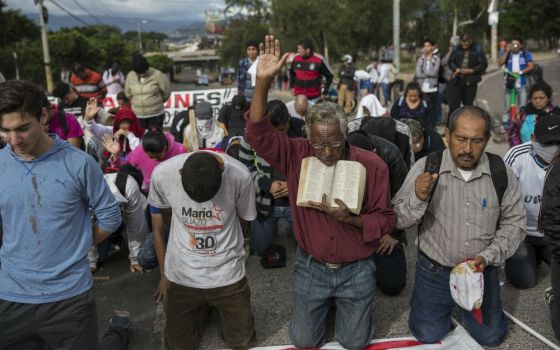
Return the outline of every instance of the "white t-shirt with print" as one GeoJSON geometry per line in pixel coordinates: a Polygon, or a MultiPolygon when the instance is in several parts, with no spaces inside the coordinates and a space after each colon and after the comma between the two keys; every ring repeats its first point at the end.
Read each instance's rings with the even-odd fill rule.
{"type": "Polygon", "coordinates": [[[178,155],[158,165],[152,175],[148,202],[152,206],[159,208],[172,208],[171,228],[165,261],[165,275],[169,281],[188,287],[207,289],[226,286],[236,283],[246,275],[243,244],[244,240],[239,218],[248,221],[256,219],[255,194],[249,171],[242,163],[224,154],[208,152],[220,156],[224,161],[224,170],[222,174],[222,185],[212,200],[201,203],[196,202],[187,195],[182,186],[180,170],[191,153],[178,155]]]}
{"type": "Polygon", "coordinates": [[[544,234],[538,231],[538,219],[541,203],[544,183],[548,166],[544,164],[539,164],[531,152],[531,141],[523,144],[515,146],[508,151],[504,157],[506,164],[511,167],[513,171],[518,178],[523,197],[523,203],[527,214],[526,225],[527,235],[538,237],[544,237],[544,234]]]}

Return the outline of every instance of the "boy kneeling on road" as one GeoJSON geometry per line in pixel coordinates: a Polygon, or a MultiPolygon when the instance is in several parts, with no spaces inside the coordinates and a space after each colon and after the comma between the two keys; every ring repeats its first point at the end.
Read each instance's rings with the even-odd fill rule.
{"type": "Polygon", "coordinates": [[[242,163],[224,154],[208,151],[200,151],[192,153],[179,155],[160,164],[153,172],[148,200],[150,205],[161,210],[160,214],[152,214],[155,250],[161,267],[161,280],[156,296],[158,302],[163,298],[167,320],[165,335],[169,349],[196,349],[204,328],[208,305],[218,309],[221,317],[221,330],[227,346],[234,349],[246,349],[252,345],[255,338],[254,319],[251,309],[249,287],[247,283],[244,260],[243,235],[239,219],[250,221],[256,219],[255,195],[249,171],[242,163]],[[164,220],[171,226],[169,240],[166,248],[164,240],[164,220]]]}

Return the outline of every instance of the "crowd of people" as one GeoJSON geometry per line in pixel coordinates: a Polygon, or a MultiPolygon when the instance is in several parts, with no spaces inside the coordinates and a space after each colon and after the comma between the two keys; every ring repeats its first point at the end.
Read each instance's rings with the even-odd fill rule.
{"type": "Polygon", "coordinates": [[[164,128],[164,104],[170,95],[170,81],[141,55],[133,56],[133,70],[125,75],[112,63],[102,75],[77,62],[68,81],[59,83],[52,95],[59,100],[54,105],[43,90],[32,82],[12,80],[0,84],[0,243],[0,348],[126,349],[129,341],[130,314],[116,309],[107,331],[99,340],[92,278],[103,265],[115,243],[127,250],[131,274],[160,268],[160,281],[154,299],[164,304],[166,318],[165,337],[169,349],[196,349],[213,308],[219,311],[221,334],[228,347],[244,350],[254,345],[257,337],[245,264],[247,253],[261,257],[262,268],[286,267],[286,249],[295,249],[292,315],[289,337],[296,348],[318,348],[325,343],[327,313],[336,310],[334,338],[346,349],[363,349],[375,335],[372,314],[375,288],[392,297],[403,292],[409,272],[415,276],[408,322],[411,333],[423,343],[435,343],[446,337],[452,327],[451,314],[457,300],[449,284],[457,266],[466,261],[483,282],[483,302],[472,310],[461,304],[463,327],[484,347],[502,344],[509,326],[501,305],[500,269],[515,288],[534,288],[542,261],[551,267],[551,288],[546,290],[554,332],[560,339],[560,306],[555,298],[560,292],[559,184],[560,112],[552,103],[552,87],[531,73],[539,68],[519,38],[514,38],[499,60],[504,67],[504,124],[512,147],[503,158],[485,151],[495,123],[489,111],[472,105],[487,64],[483,49],[464,33],[442,58],[433,39],[424,40],[414,79],[405,86],[402,96],[391,96],[395,71],[388,57],[367,67],[368,83],[361,83],[351,55],[345,55],[338,74],[337,99],[328,98],[335,76],[327,61],[314,51],[311,39],[301,39],[291,60],[289,80],[294,98],[287,103],[270,97],[270,88],[283,72],[290,53],[282,54],[279,40],[270,35],[263,40],[246,42],[246,56],[238,63],[238,94],[216,114],[209,101],[200,101],[176,117],[169,133],[164,128]],[[314,157],[329,168],[344,160],[361,163],[366,175],[359,215],[353,214],[342,200],[327,198],[298,207],[298,194],[303,158],[314,157]],[[285,220],[293,245],[285,247],[277,243],[278,221],[285,220]],[[406,253],[415,238],[418,253],[415,271],[407,271],[406,253]],[[118,108],[106,110],[101,103],[106,93],[117,94],[118,108]],[[441,101],[448,100],[449,114],[443,119],[441,101]],[[446,125],[443,137],[436,127],[446,125]]]}

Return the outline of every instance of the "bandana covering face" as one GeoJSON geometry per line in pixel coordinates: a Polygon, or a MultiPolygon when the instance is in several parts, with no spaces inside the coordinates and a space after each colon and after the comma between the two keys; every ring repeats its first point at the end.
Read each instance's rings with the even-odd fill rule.
{"type": "Polygon", "coordinates": [[[214,120],[212,119],[206,119],[202,120],[198,119],[197,118],[196,123],[197,130],[201,137],[205,139],[209,137],[211,135],[213,128],[214,124],[214,120]]]}
{"type": "Polygon", "coordinates": [[[482,325],[482,314],[480,309],[483,301],[484,283],[484,277],[478,266],[474,266],[473,260],[468,260],[452,268],[450,275],[450,289],[453,300],[462,308],[468,311],[472,311],[473,316],[478,323],[482,325]]]}
{"type": "Polygon", "coordinates": [[[544,145],[537,142],[533,142],[532,145],[534,151],[536,155],[537,155],[543,160],[547,163],[550,164],[556,155],[557,155],[560,150],[560,146],[558,145],[544,145]]]}

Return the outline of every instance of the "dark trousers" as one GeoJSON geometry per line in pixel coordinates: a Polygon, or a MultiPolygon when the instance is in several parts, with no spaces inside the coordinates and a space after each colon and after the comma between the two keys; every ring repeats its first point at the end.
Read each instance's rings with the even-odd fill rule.
{"type": "Polygon", "coordinates": [[[461,102],[464,105],[473,105],[474,101],[476,97],[477,89],[477,83],[473,84],[467,85],[463,79],[451,79],[447,84],[447,96],[449,103],[449,113],[448,117],[457,109],[461,106],[461,102]]]}
{"type": "Polygon", "coordinates": [[[46,349],[69,350],[77,349],[92,350],[98,350],[97,319],[95,300],[93,290],[90,290],[71,298],[56,302],[37,304],[18,303],[0,300],[0,350],[39,350],[46,349]]]}
{"type": "Polygon", "coordinates": [[[433,128],[435,128],[438,121],[437,109],[438,97],[439,93],[436,91],[437,92],[425,93],[428,105],[427,120],[428,124],[433,128]]]}
{"type": "Polygon", "coordinates": [[[145,129],[149,129],[154,127],[158,127],[163,130],[163,126],[165,118],[166,113],[161,113],[163,114],[154,117],[146,118],[138,118],[139,123],[141,127],[145,129]]]}
{"type": "Polygon", "coordinates": [[[505,272],[508,279],[513,286],[517,288],[524,289],[534,287],[537,283],[537,264],[542,261],[549,265],[551,261],[551,248],[549,243],[543,238],[527,235],[513,256],[506,260],[505,272]]]}
{"type": "Polygon", "coordinates": [[[406,258],[403,243],[399,242],[390,254],[386,254],[382,255],[378,254],[373,255],[376,267],[376,280],[377,286],[383,293],[391,296],[395,296],[401,293],[406,284],[406,258]]]}
{"type": "Polygon", "coordinates": [[[230,349],[245,349],[251,347],[255,340],[254,317],[251,310],[250,291],[246,277],[230,286],[208,289],[191,288],[170,282],[164,300],[165,311],[167,319],[165,333],[167,345],[170,350],[196,349],[207,321],[209,306],[217,308],[220,316],[220,326],[224,340],[230,349]]]}
{"type": "Polygon", "coordinates": [[[110,326],[108,330],[104,333],[100,340],[99,345],[99,350],[122,350],[127,349],[129,342],[130,335],[128,329],[114,326],[110,326]]]}
{"type": "Polygon", "coordinates": [[[550,314],[552,327],[555,333],[556,337],[560,340],[560,280],[560,260],[552,259],[550,264],[551,272],[551,281],[552,291],[555,297],[550,304],[550,314]]]}

